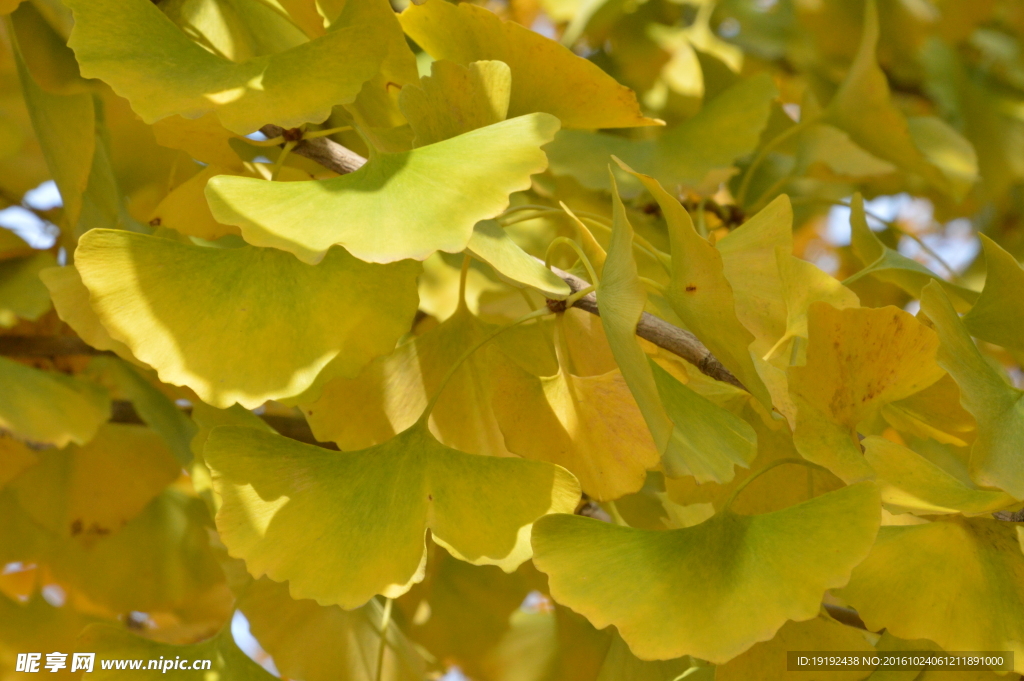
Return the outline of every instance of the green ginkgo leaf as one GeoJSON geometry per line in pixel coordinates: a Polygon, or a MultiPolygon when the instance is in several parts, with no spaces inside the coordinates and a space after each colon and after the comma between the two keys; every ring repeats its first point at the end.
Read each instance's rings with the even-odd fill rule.
{"type": "Polygon", "coordinates": [[[403,153],[379,153],[357,172],[326,180],[284,183],[225,176],[213,178],[205,191],[214,217],[220,222],[240,227],[247,243],[287,250],[311,265],[320,262],[331,245],[339,244],[363,261],[387,263],[406,258],[424,259],[435,251],[460,252],[465,248],[478,221],[494,217],[508,207],[510,193],[530,188],[530,176],[546,169],[547,161],[540,147],[550,141],[558,127],[558,120],[548,114],[531,114],[467,132],[456,137],[403,153]]]}
{"type": "Polygon", "coordinates": [[[133,634],[122,626],[95,624],[86,627],[77,640],[78,650],[96,654],[91,677],[98,680],[124,678],[124,668],[120,669],[109,661],[143,661],[140,669],[131,673],[132,677],[146,681],[153,679],[214,679],[218,681],[273,681],[277,678],[247,656],[235,643],[230,622],[214,637],[192,645],[175,645],[159,642],[133,634]],[[189,667],[182,669],[173,668],[182,661],[189,667]],[[104,661],[109,665],[109,669],[104,666],[104,661]],[[198,662],[198,668],[191,667],[198,662]]]}
{"type": "Polygon", "coordinates": [[[990,519],[973,519],[951,516],[924,524],[883,527],[870,554],[854,571],[849,583],[840,593],[841,597],[855,607],[869,629],[875,631],[884,629],[896,636],[907,639],[930,639],[946,650],[1013,651],[1015,672],[1024,672],[1024,559],[1018,540],[1016,524],[990,519]]]}
{"type": "Polygon", "coordinates": [[[58,373],[38,370],[0,356],[0,427],[9,431],[19,438],[33,442],[51,444],[57,447],[64,447],[70,443],[84,445],[92,439],[101,425],[109,419],[111,406],[109,392],[94,383],[58,373]]]}
{"type": "Polygon", "coordinates": [[[505,120],[508,113],[511,88],[511,72],[507,64],[499,61],[475,61],[466,66],[444,60],[431,63],[431,75],[420,78],[420,84],[403,87],[399,99],[399,106],[414,132],[414,146],[419,147],[442,141],[505,120]]]}
{"type": "MultiPolygon", "coordinates": [[[[765,74],[740,81],[710,101],[692,118],[664,132],[659,138],[641,140],[633,140],[610,134],[576,130],[562,130],[547,148],[553,173],[557,175],[571,175],[587,188],[608,190],[609,186],[605,168],[612,156],[622,159],[628,165],[652,176],[667,185],[708,186],[711,191],[735,172],[732,168],[733,162],[755,150],[768,120],[771,102],[777,97],[778,92],[771,78],[765,74]]],[[[620,176],[624,189],[633,189],[635,185],[628,176],[620,176]]]]}
{"type": "Polygon", "coordinates": [[[234,133],[248,134],[271,122],[286,128],[325,121],[334,106],[352,102],[365,82],[376,73],[387,51],[374,24],[338,25],[324,36],[281,53],[256,57],[237,64],[210,52],[188,38],[157,6],[146,0],[71,0],[68,4],[76,19],[69,43],[74,50],[84,77],[105,80],[118,94],[128,99],[136,111],[148,124],[177,113],[193,119],[214,110],[223,125],[234,133]]]}
{"type": "Polygon", "coordinates": [[[0,432],[0,489],[4,488],[8,483],[39,462],[39,457],[26,445],[16,440],[8,434],[0,432]]]}
{"type": "Polygon", "coordinates": [[[1024,499],[1024,462],[1020,455],[1024,434],[1024,392],[1007,383],[996,369],[985,360],[946,295],[937,284],[929,284],[923,291],[921,299],[922,310],[934,324],[941,343],[938,358],[939,364],[947,370],[960,387],[961,403],[975,418],[978,424],[978,432],[970,453],[970,474],[978,484],[1003,489],[1017,499],[1024,499]]]}
{"type": "Polygon", "coordinates": [[[723,257],[718,250],[698,234],[689,215],[679,202],[652,177],[638,173],[623,165],[623,169],[635,176],[657,201],[665,217],[671,242],[672,256],[671,280],[666,292],[672,307],[686,325],[764,406],[771,408],[771,398],[766,387],[756,371],[749,348],[754,338],[737,317],[734,291],[724,273],[723,257]]]}
{"type": "Polygon", "coordinates": [[[250,247],[232,248],[207,248],[124,231],[92,230],[81,238],[75,264],[89,293],[92,307],[111,336],[127,345],[135,356],[156,370],[163,382],[191,387],[208,404],[225,408],[236,402],[251,409],[270,399],[293,396],[308,388],[331,360],[337,374],[353,376],[374,357],[389,352],[411,323],[416,307],[415,279],[420,265],[408,261],[382,266],[361,262],[341,249],[333,249],[319,266],[312,267],[279,250],[250,247]]]}
{"type": "Polygon", "coordinates": [[[90,305],[89,292],[82,282],[80,274],[75,267],[50,267],[39,272],[39,278],[47,288],[58,316],[73,329],[80,338],[91,346],[99,350],[112,351],[123,359],[137,363],[129,348],[123,343],[113,339],[104,327],[90,305]]]}
{"type": "Polygon", "coordinates": [[[518,285],[525,285],[538,291],[547,298],[559,300],[566,298],[571,292],[568,285],[560,278],[517,245],[498,222],[491,220],[484,220],[475,225],[466,249],[469,254],[493,267],[502,279],[518,285]]]}
{"type": "Polygon", "coordinates": [[[982,339],[1011,349],[1024,350],[1024,302],[1019,294],[1024,288],[1024,270],[1013,256],[984,234],[979,234],[985,255],[987,270],[984,288],[974,305],[963,318],[963,322],[972,335],[982,339]]]}
{"type": "Polygon", "coordinates": [[[451,61],[466,66],[479,60],[496,60],[506,63],[511,70],[512,84],[508,115],[513,117],[534,112],[546,112],[557,117],[565,128],[597,129],[657,125],[659,121],[644,117],[633,92],[615,81],[595,64],[578,56],[562,45],[512,21],[503,21],[490,10],[470,4],[456,5],[439,0],[429,0],[421,5],[410,5],[399,17],[405,32],[435,59],[451,61]]]}
{"type": "Polygon", "coordinates": [[[975,515],[993,512],[1014,505],[1015,499],[1002,491],[980,489],[961,480],[935,463],[906,447],[878,436],[869,436],[862,442],[866,460],[876,472],[883,504],[894,512],[909,512],[919,515],[931,515],[957,513],[975,515]]]}
{"type": "Polygon", "coordinates": [[[159,435],[144,426],[121,424],[105,424],[88,444],[80,447],[73,444],[59,451],[48,451],[41,454],[39,463],[11,484],[21,504],[39,524],[55,534],[90,541],[119,531],[123,525],[140,513],[146,505],[179,476],[181,468],[159,435]]]}
{"type": "Polygon", "coordinates": [[[290,582],[292,596],[350,609],[363,605],[376,594],[397,597],[423,578],[426,555],[425,532],[457,558],[473,563],[497,565],[509,573],[530,557],[529,537],[533,522],[545,514],[571,512],[579,499],[579,486],[566,470],[541,462],[467,454],[441,445],[420,422],[384,444],[356,452],[338,453],[253,429],[226,426],[213,429],[203,450],[222,503],[217,515],[218,530],[231,555],[244,559],[251,574],[290,582]]]}
{"type": "Polygon", "coordinates": [[[642,659],[668,659],[687,654],[716,663],[726,663],[758,642],[771,639],[787,620],[803,621],[817,616],[825,590],[845,585],[853,568],[868,554],[879,526],[879,495],[873,483],[858,483],[776,512],[746,517],[724,510],[695,527],[663,531],[626,528],[579,516],[557,515],[539,520],[534,527],[534,564],[548,575],[551,593],[555,600],[585,615],[598,629],[614,624],[635,655],[642,659]]]}
{"type": "Polygon", "coordinates": [[[862,197],[858,192],[852,197],[850,218],[851,228],[851,245],[854,253],[864,266],[854,277],[859,278],[866,275],[870,275],[877,279],[897,286],[916,298],[920,297],[922,288],[930,282],[936,281],[949,293],[968,303],[973,303],[978,297],[978,293],[958,285],[947,282],[920,263],[907,257],[883,244],[867,224],[862,197]]]}
{"type": "Polygon", "coordinates": [[[51,302],[47,291],[39,277],[40,272],[57,264],[51,252],[43,251],[21,258],[11,258],[0,260],[0,327],[10,327],[15,325],[19,319],[35,320],[51,309],[51,302]]]}

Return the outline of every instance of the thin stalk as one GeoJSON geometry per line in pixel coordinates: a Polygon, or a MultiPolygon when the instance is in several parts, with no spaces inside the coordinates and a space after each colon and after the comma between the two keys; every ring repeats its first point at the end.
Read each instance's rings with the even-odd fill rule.
{"type": "Polygon", "coordinates": [[[380,640],[377,658],[376,672],[375,677],[376,681],[382,681],[383,677],[383,669],[385,652],[387,647],[387,630],[390,622],[393,600],[390,598],[386,598],[379,632],[380,634],[380,640]]]}
{"type": "Polygon", "coordinates": [[[582,289],[571,295],[565,300],[565,305],[567,308],[572,306],[579,300],[592,292],[596,291],[597,287],[596,285],[592,285],[584,289],[582,289]]]}
{"type": "Polygon", "coordinates": [[[285,144],[278,158],[273,167],[270,180],[272,181],[276,180],[282,168],[287,157],[298,143],[295,141],[287,141],[285,144]]]}
{"type": "Polygon", "coordinates": [[[569,245],[577,254],[579,258],[584,265],[590,277],[592,283],[596,285],[599,280],[594,269],[588,258],[581,248],[577,243],[566,237],[556,237],[549,245],[545,257],[545,266],[550,267],[551,255],[555,247],[561,244],[569,245]]]}
{"type": "Polygon", "coordinates": [[[782,132],[771,140],[760,149],[748,168],[742,180],[736,196],[736,204],[743,206],[752,180],[757,171],[769,153],[794,136],[804,131],[808,127],[818,121],[820,117],[814,116],[806,119],[782,132]]]}

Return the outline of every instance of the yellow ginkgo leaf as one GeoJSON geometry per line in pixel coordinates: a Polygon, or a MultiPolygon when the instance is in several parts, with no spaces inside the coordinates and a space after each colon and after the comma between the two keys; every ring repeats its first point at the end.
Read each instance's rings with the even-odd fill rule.
{"type": "Polygon", "coordinates": [[[946,650],[1014,651],[1014,671],[1024,672],[1024,556],[1020,549],[1015,524],[991,519],[973,519],[951,516],[926,524],[883,527],[870,554],[854,571],[849,584],[838,594],[856,609],[870,630],[885,629],[896,636],[907,639],[930,639],[946,650]]]}
{"type": "Polygon", "coordinates": [[[431,63],[431,76],[420,78],[420,84],[403,87],[398,104],[414,133],[414,146],[421,147],[505,120],[508,113],[511,88],[511,72],[508,65],[500,61],[478,61],[470,63],[467,67],[451,61],[441,60],[431,63]]]}
{"type": "Polygon", "coordinates": [[[0,428],[8,430],[17,437],[31,442],[51,444],[57,447],[64,447],[70,443],[84,445],[92,439],[101,425],[109,418],[111,405],[108,392],[94,383],[58,373],[38,370],[0,356],[0,428]]]}
{"type": "Polygon", "coordinates": [[[62,450],[42,452],[39,463],[11,484],[20,502],[37,523],[58,535],[91,540],[117,532],[179,475],[181,467],[159,435],[144,426],[106,423],[88,444],[82,446],[70,445],[62,450]]]}
{"type": "Polygon", "coordinates": [[[1017,350],[1024,350],[1024,305],[1019,294],[1024,288],[1024,271],[1014,256],[1009,253],[984,234],[978,234],[984,250],[987,267],[985,287],[972,308],[963,318],[963,322],[972,335],[995,344],[1017,350]]]}
{"type": "Polygon", "coordinates": [[[943,371],[935,360],[939,342],[935,333],[906,312],[894,307],[836,309],[823,302],[815,302],[809,308],[807,318],[809,340],[806,365],[789,368],[789,388],[798,408],[794,440],[802,456],[828,468],[847,482],[872,477],[872,471],[862,457],[856,427],[883,405],[905,398],[931,385],[942,377],[943,371]]]}
{"type": "Polygon", "coordinates": [[[874,484],[865,482],[846,487],[778,512],[746,517],[727,510],[694,527],[663,531],[630,529],[579,516],[557,515],[539,520],[534,527],[534,564],[548,575],[551,593],[555,600],[583,614],[598,629],[614,624],[635,655],[642,659],[667,659],[687,654],[719,664],[732,659],[760,641],[770,640],[787,620],[803,621],[817,616],[825,590],[845,585],[853,568],[868,554],[879,526],[879,496],[874,484]]]}
{"type": "Polygon", "coordinates": [[[869,275],[879,280],[897,286],[916,298],[920,298],[922,288],[930,282],[934,281],[940,284],[947,292],[968,303],[973,303],[978,297],[977,292],[946,281],[920,263],[907,257],[883,244],[867,224],[862,197],[859,193],[853,196],[851,203],[851,246],[854,253],[865,267],[852,277],[847,282],[869,275]]]}
{"type": "MultiPolygon", "coordinates": [[[[302,409],[317,439],[336,442],[342,450],[356,450],[383,443],[412,426],[418,420],[446,373],[464,353],[497,329],[471,314],[465,305],[460,305],[453,315],[435,328],[401,345],[393,353],[372,361],[355,379],[338,378],[327,382],[318,400],[303,404],[302,409]]],[[[502,355],[494,355],[493,361],[483,349],[467,358],[447,383],[429,417],[430,430],[440,442],[450,447],[474,454],[509,455],[490,404],[491,374],[502,355]]]]}
{"type": "Polygon", "coordinates": [[[883,503],[894,513],[909,512],[919,515],[929,515],[959,513],[975,515],[993,512],[1015,504],[1015,499],[1004,492],[995,490],[984,490],[960,479],[911,449],[877,436],[870,436],[863,441],[866,460],[876,472],[883,503]]]}
{"type": "Polygon", "coordinates": [[[215,489],[223,501],[216,518],[220,535],[232,555],[244,559],[251,574],[290,582],[292,596],[350,609],[363,605],[376,594],[397,597],[423,578],[426,555],[425,532],[457,558],[479,565],[491,564],[510,572],[531,556],[529,541],[532,524],[544,514],[572,512],[579,499],[579,485],[566,470],[541,462],[468,454],[440,445],[421,422],[383,444],[357,452],[338,453],[253,429],[224,426],[211,431],[203,453],[213,473],[215,489]]]}
{"type": "MultiPolygon", "coordinates": [[[[873,635],[868,632],[844,625],[824,615],[802,622],[787,622],[770,641],[759,643],[743,654],[716,669],[714,681],[748,681],[754,678],[764,681],[786,681],[793,678],[793,672],[787,670],[786,655],[788,651],[815,652],[826,654],[832,651],[843,651],[843,655],[870,654],[876,651],[867,638],[873,635]]],[[[869,676],[870,671],[850,671],[838,668],[824,671],[804,672],[813,681],[858,681],[869,676]]]]}
{"type": "Polygon", "coordinates": [[[124,231],[93,230],[81,237],[75,264],[90,295],[91,305],[111,337],[128,345],[134,355],[156,370],[163,382],[188,386],[210,405],[225,407],[237,402],[251,409],[270,399],[293,396],[310,387],[322,369],[333,360],[336,373],[353,376],[375,356],[389,352],[410,326],[416,307],[415,278],[420,268],[417,263],[403,262],[383,266],[361,262],[341,249],[333,249],[318,267],[307,266],[283,251],[245,246],[240,248],[207,248],[124,231]]]}
{"type": "Polygon", "coordinates": [[[0,433],[0,489],[4,488],[10,481],[16,478],[29,468],[37,464],[40,458],[27,446],[5,433],[0,433]]]}
{"type": "Polygon", "coordinates": [[[518,285],[526,285],[538,291],[547,298],[559,300],[568,297],[571,291],[566,283],[549,269],[541,264],[516,244],[501,225],[492,220],[484,220],[476,224],[467,246],[467,252],[474,257],[492,266],[502,279],[518,285]]]}
{"type": "Polygon", "coordinates": [[[11,24],[18,42],[19,52],[33,79],[44,91],[59,95],[66,95],[90,92],[90,84],[79,75],[79,68],[72,51],[67,47],[65,37],[60,34],[42,13],[47,10],[28,2],[11,15],[11,24]]]}
{"type": "Polygon", "coordinates": [[[595,64],[578,56],[562,45],[512,21],[503,21],[490,10],[470,4],[456,5],[439,0],[429,0],[421,5],[410,5],[399,17],[405,32],[435,59],[451,61],[465,66],[479,60],[498,60],[508,65],[513,76],[508,115],[513,117],[534,112],[544,112],[557,116],[565,128],[597,129],[656,125],[660,122],[644,117],[633,92],[615,81],[595,64]]]}
{"type": "Polygon", "coordinates": [[[942,344],[937,359],[959,385],[962,405],[977,420],[978,432],[970,452],[970,475],[978,484],[1003,489],[1017,499],[1024,499],[1024,463],[1020,455],[1024,432],[1024,392],[1008,384],[996,369],[985,360],[946,295],[937,284],[929,284],[923,291],[921,301],[922,310],[934,324],[942,344]]]}
{"type": "MultiPolygon", "coordinates": [[[[770,76],[762,74],[738,82],[710,101],[693,117],[653,139],[631,140],[621,136],[577,130],[562,130],[547,148],[553,174],[570,175],[587,188],[608,190],[609,186],[606,167],[613,155],[627,164],[656,178],[664,184],[706,188],[712,193],[719,184],[735,173],[732,163],[756,149],[769,117],[771,103],[779,94],[770,76]]],[[[626,174],[618,177],[624,191],[637,189],[636,183],[626,174]]]]}
{"type": "Polygon", "coordinates": [[[127,100],[147,124],[177,113],[193,119],[213,110],[226,129],[245,135],[270,122],[288,128],[325,121],[334,106],[352,102],[364,83],[375,74],[386,52],[374,24],[339,25],[322,37],[277,54],[258,56],[237,64],[210,52],[188,38],[158,7],[145,0],[73,0],[67,4],[74,13],[75,25],[69,40],[85,77],[102,79],[127,100]]]}
{"type": "Polygon", "coordinates": [[[622,167],[638,179],[659,204],[667,222],[672,250],[672,268],[671,281],[666,293],[672,307],[686,325],[712,352],[716,358],[742,382],[755,398],[767,407],[771,408],[771,397],[756,370],[749,349],[755,337],[743,325],[737,316],[734,292],[724,273],[723,257],[718,250],[698,234],[689,215],[679,202],[666,191],[656,179],[622,167]]]}
{"type": "Polygon", "coordinates": [[[242,160],[231,146],[232,140],[240,140],[244,137],[228,130],[219,122],[215,113],[208,113],[195,119],[185,118],[178,115],[166,117],[152,124],[151,128],[158,144],[167,147],[184,151],[193,158],[205,164],[219,166],[240,172],[243,168],[242,160]]]}
{"type": "Polygon", "coordinates": [[[961,395],[959,387],[950,375],[946,374],[938,381],[927,388],[907,398],[882,406],[881,415],[891,426],[901,432],[921,438],[930,438],[942,443],[962,447],[968,446],[973,441],[977,428],[977,424],[973,416],[963,408],[960,401],[961,395]]]}
{"type": "Polygon", "coordinates": [[[40,251],[26,257],[0,260],[0,327],[10,327],[15,325],[19,319],[35,320],[51,309],[51,303],[46,288],[40,280],[39,272],[56,265],[56,259],[49,251],[40,251]]]}
{"type": "Polygon", "coordinates": [[[230,622],[215,637],[190,645],[174,645],[155,641],[132,633],[123,626],[96,624],[86,627],[77,640],[77,649],[96,654],[91,677],[97,679],[116,679],[124,676],[123,671],[109,661],[143,660],[141,668],[132,672],[132,677],[145,681],[160,679],[210,678],[219,681],[273,681],[277,678],[247,656],[235,643],[230,622]]]}
{"type": "Polygon", "coordinates": [[[127,346],[123,343],[113,339],[104,327],[90,305],[89,292],[82,282],[80,274],[75,267],[66,266],[48,268],[39,272],[39,277],[48,290],[58,316],[74,330],[83,341],[99,350],[112,351],[124,360],[138,363],[127,346]]]}
{"type": "Polygon", "coordinates": [[[530,176],[546,169],[546,158],[540,147],[552,138],[559,122],[548,114],[531,114],[467,132],[457,137],[404,153],[379,153],[357,172],[328,180],[282,183],[235,177],[216,177],[208,183],[206,193],[214,217],[222,223],[239,226],[245,239],[251,244],[287,250],[311,265],[320,262],[331,245],[339,244],[361,260],[386,263],[407,258],[424,259],[435,251],[460,252],[465,248],[477,221],[494,217],[508,207],[508,194],[531,187],[530,176]]]}

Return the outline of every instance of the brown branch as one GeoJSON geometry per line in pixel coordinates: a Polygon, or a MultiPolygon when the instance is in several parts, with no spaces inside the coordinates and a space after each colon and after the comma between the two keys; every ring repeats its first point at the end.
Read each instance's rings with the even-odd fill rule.
{"type": "MultiPolygon", "coordinates": [[[[746,390],[742,383],[726,369],[700,341],[696,336],[645,312],[642,316],[636,331],[639,336],[679,356],[693,364],[703,373],[713,378],[746,390]]],[[[352,172],[366,163],[365,158],[324,136],[299,142],[293,151],[319,163],[329,169],[342,174],[352,172]]],[[[568,284],[573,292],[589,287],[590,283],[556,268],[551,269],[568,284]]],[[[600,315],[596,297],[592,293],[577,301],[574,306],[596,315],[600,315]]],[[[269,138],[285,135],[285,130],[275,125],[264,125],[260,131],[269,138]]],[[[552,301],[556,305],[561,301],[552,301]]]]}
{"type": "Polygon", "coordinates": [[[90,346],[78,337],[72,336],[42,336],[10,335],[0,337],[0,356],[20,357],[24,358],[111,354],[106,351],[102,351],[90,346]]]}
{"type": "Polygon", "coordinates": [[[343,146],[325,137],[321,137],[309,139],[300,139],[301,132],[296,129],[287,130],[275,125],[270,124],[262,126],[261,131],[268,139],[280,136],[287,140],[291,134],[298,141],[292,152],[316,162],[323,166],[340,174],[346,174],[359,169],[366,163],[367,159],[343,146]]]}

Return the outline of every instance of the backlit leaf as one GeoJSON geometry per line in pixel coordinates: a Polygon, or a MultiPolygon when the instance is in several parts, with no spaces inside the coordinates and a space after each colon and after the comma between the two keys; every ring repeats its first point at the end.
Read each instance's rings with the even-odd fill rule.
{"type": "Polygon", "coordinates": [[[564,299],[571,293],[568,285],[559,277],[545,267],[516,244],[501,225],[492,220],[485,220],[476,224],[467,246],[467,253],[489,264],[503,279],[535,289],[547,298],[554,299],[564,299]]]}
{"type": "Polygon", "coordinates": [[[984,250],[987,267],[985,287],[972,308],[963,318],[963,322],[972,335],[990,342],[1009,348],[1024,350],[1024,305],[1019,294],[1024,288],[1024,270],[1013,256],[984,234],[978,234],[984,250]]]}
{"type": "Polygon", "coordinates": [[[635,655],[643,659],[665,659],[688,654],[722,664],[759,642],[770,639],[787,620],[803,621],[817,616],[824,590],[845,585],[853,568],[867,555],[879,526],[878,493],[872,483],[859,483],[777,512],[745,517],[726,510],[695,527],[662,531],[629,529],[578,516],[556,515],[538,521],[534,530],[534,563],[547,574],[553,598],[583,614],[599,629],[614,624],[635,655]]]}
{"type": "Polygon", "coordinates": [[[426,555],[425,532],[457,558],[476,564],[492,564],[510,572],[530,557],[529,537],[533,521],[547,513],[572,512],[579,498],[578,484],[565,470],[545,463],[467,454],[439,444],[422,425],[415,426],[383,444],[356,452],[340,454],[251,429],[224,426],[211,431],[204,453],[222,503],[217,518],[219,532],[232,555],[244,558],[251,574],[290,582],[292,596],[350,609],[363,604],[375,595],[398,596],[422,579],[426,555]],[[509,488],[517,490],[513,497],[504,493],[509,488]]]}
{"type": "Polygon", "coordinates": [[[354,375],[373,357],[388,352],[410,325],[417,303],[413,283],[420,266],[409,262],[381,266],[360,262],[341,249],[333,249],[319,266],[313,268],[278,250],[255,248],[206,248],[123,231],[93,230],[81,238],[75,263],[91,296],[91,305],[112,337],[125,343],[138,358],[154,368],[164,382],[191,387],[204,401],[223,408],[237,402],[252,409],[268,399],[292,396],[305,390],[332,359],[339,374],[354,375]]]}
{"type": "Polygon", "coordinates": [[[551,139],[558,125],[557,120],[546,114],[532,114],[485,127],[409,152],[377,155],[358,171],[333,179],[292,183],[274,183],[248,178],[220,177],[209,181],[206,193],[214,217],[222,223],[239,226],[250,244],[285,249],[311,265],[320,262],[331,245],[338,244],[363,261],[391,262],[405,258],[424,259],[435,251],[460,252],[465,248],[477,221],[496,216],[508,206],[508,194],[530,187],[530,176],[545,169],[547,160],[539,147],[551,139]]]}
{"type": "Polygon", "coordinates": [[[109,350],[128,361],[137,362],[130,350],[124,343],[113,339],[104,327],[91,306],[88,289],[83,284],[78,270],[74,267],[53,267],[40,271],[39,277],[48,289],[58,316],[74,330],[82,340],[98,350],[109,350]]]}

